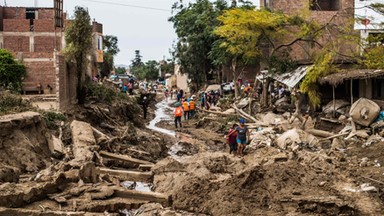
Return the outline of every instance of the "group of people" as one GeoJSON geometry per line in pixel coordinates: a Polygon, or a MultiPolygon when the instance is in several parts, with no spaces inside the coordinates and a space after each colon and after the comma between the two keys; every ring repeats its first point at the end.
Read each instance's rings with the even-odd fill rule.
{"type": "Polygon", "coordinates": [[[176,107],[174,110],[174,119],[175,127],[178,128],[178,124],[181,128],[182,126],[181,120],[182,116],[184,116],[184,120],[188,120],[194,116],[195,114],[195,110],[196,106],[195,101],[195,97],[194,96],[187,98],[187,99],[183,97],[181,100],[181,103],[180,101],[176,102],[176,107]]]}
{"type": "Polygon", "coordinates": [[[241,124],[237,125],[238,124],[233,124],[232,128],[231,128],[226,136],[227,142],[229,146],[229,153],[232,154],[239,156],[243,156],[244,155],[244,151],[246,147],[250,142],[250,133],[246,125],[245,126],[245,121],[242,117],[239,122],[241,124]]]}
{"type": "Polygon", "coordinates": [[[203,92],[201,95],[200,100],[200,104],[201,108],[205,108],[205,109],[209,110],[209,109],[212,105],[215,106],[216,106],[220,98],[220,92],[218,91],[211,91],[207,92],[203,92]]]}

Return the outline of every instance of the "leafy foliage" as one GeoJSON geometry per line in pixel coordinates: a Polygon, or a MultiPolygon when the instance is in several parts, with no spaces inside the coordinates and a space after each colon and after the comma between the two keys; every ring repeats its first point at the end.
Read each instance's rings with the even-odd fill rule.
{"type": "Polygon", "coordinates": [[[79,104],[83,104],[85,99],[85,90],[84,86],[85,78],[85,72],[87,68],[87,55],[91,54],[92,48],[92,31],[91,20],[88,11],[84,8],[80,7],[76,7],[74,14],[74,19],[67,28],[65,34],[65,38],[67,46],[64,51],[67,60],[72,61],[76,63],[77,79],[77,98],[79,104]]]}
{"type": "Polygon", "coordinates": [[[330,71],[336,70],[333,64],[335,53],[329,52],[325,53],[321,53],[316,60],[313,66],[308,70],[307,74],[302,82],[300,86],[300,91],[304,93],[307,93],[311,104],[315,107],[319,106],[320,104],[320,97],[319,90],[317,84],[318,79],[322,77],[327,75],[330,71]]]}
{"type": "Polygon", "coordinates": [[[359,62],[367,68],[370,69],[384,69],[384,58],[383,60],[384,54],[384,46],[378,46],[368,49],[368,51],[363,54],[363,59],[359,62]]]}
{"type": "Polygon", "coordinates": [[[47,125],[48,129],[55,130],[59,128],[60,124],[61,121],[65,121],[66,119],[66,117],[61,113],[50,111],[40,111],[41,114],[47,125]]]}
{"type": "Polygon", "coordinates": [[[199,87],[207,81],[209,72],[213,70],[214,66],[211,59],[208,56],[212,48],[212,44],[218,39],[213,33],[214,28],[218,25],[217,17],[220,15],[223,10],[229,8],[225,0],[218,0],[214,2],[207,0],[198,0],[185,6],[181,0],[173,5],[173,12],[178,12],[168,20],[172,22],[178,36],[178,40],[175,46],[175,56],[178,61],[182,73],[188,73],[189,78],[199,87]]]}
{"type": "Polygon", "coordinates": [[[26,75],[26,69],[24,65],[14,60],[14,58],[11,53],[4,49],[0,49],[0,87],[7,89],[8,89],[14,92],[18,92],[21,90],[21,86],[22,80],[26,75]]]}
{"type": "Polygon", "coordinates": [[[103,50],[104,48],[103,55],[103,62],[100,66],[100,69],[102,77],[108,76],[113,69],[114,65],[114,56],[120,51],[117,44],[118,44],[118,40],[116,36],[110,35],[105,35],[103,38],[103,50]]]}
{"type": "Polygon", "coordinates": [[[21,112],[25,111],[30,110],[32,106],[31,105],[28,101],[21,99],[23,98],[19,95],[16,95],[6,91],[0,91],[0,115],[8,114],[13,113],[21,112]]]}
{"type": "Polygon", "coordinates": [[[89,83],[87,86],[87,90],[88,90],[87,94],[88,96],[98,100],[100,102],[105,102],[103,103],[111,104],[114,100],[119,99],[126,99],[128,98],[126,94],[119,92],[116,91],[116,90],[106,86],[93,83],[89,83]]]}
{"type": "Polygon", "coordinates": [[[131,73],[137,77],[137,78],[142,80],[145,79],[152,80],[156,80],[159,76],[159,74],[160,66],[158,62],[154,60],[150,60],[145,63],[143,63],[141,59],[142,57],[139,50],[135,50],[135,57],[132,61],[132,63],[130,67],[131,73]]]}
{"type": "Polygon", "coordinates": [[[116,74],[124,74],[126,71],[127,70],[123,67],[119,67],[115,68],[115,70],[116,74]]]}

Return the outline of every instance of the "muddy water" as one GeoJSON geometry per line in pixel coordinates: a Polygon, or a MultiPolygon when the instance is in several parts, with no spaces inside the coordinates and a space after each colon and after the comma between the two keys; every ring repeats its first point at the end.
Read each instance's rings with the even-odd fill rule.
{"type": "Polygon", "coordinates": [[[172,117],[168,114],[169,112],[172,108],[168,106],[168,101],[169,100],[165,99],[160,102],[156,104],[155,118],[151,121],[147,127],[148,128],[155,131],[169,135],[175,137],[176,135],[175,131],[170,130],[162,128],[156,126],[156,124],[163,120],[172,120],[172,117]]]}
{"type": "Polygon", "coordinates": [[[139,182],[129,181],[125,181],[121,183],[121,187],[122,186],[128,189],[133,190],[144,192],[151,192],[152,190],[153,184],[149,183],[139,182]]]}

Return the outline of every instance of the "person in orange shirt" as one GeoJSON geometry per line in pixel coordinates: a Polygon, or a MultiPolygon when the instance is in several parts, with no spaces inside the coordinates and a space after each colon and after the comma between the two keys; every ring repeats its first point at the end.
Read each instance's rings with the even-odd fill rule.
{"type": "Polygon", "coordinates": [[[181,128],[182,127],[181,118],[183,114],[183,110],[180,102],[176,102],[178,103],[178,105],[174,110],[174,117],[175,127],[178,128],[178,122],[181,128]]]}
{"type": "Polygon", "coordinates": [[[189,116],[190,118],[194,116],[195,112],[195,101],[191,98],[190,102],[189,103],[189,113],[190,115],[189,116]]]}
{"type": "Polygon", "coordinates": [[[182,105],[184,113],[184,120],[190,119],[189,118],[189,110],[190,110],[188,101],[184,99],[182,105]]]}

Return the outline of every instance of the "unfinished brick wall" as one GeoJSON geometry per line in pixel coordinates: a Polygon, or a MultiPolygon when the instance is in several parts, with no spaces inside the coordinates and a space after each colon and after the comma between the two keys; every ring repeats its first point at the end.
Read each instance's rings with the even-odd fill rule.
{"type": "Polygon", "coordinates": [[[54,19],[37,19],[35,20],[34,21],[34,32],[54,32],[55,28],[54,27],[54,19]]]}
{"type": "Polygon", "coordinates": [[[23,58],[48,58],[53,59],[53,51],[49,51],[51,52],[23,52],[23,58]]]}
{"type": "Polygon", "coordinates": [[[37,10],[37,19],[52,19],[54,16],[54,10],[52,9],[45,8],[41,8],[37,10]]]}
{"type": "Polygon", "coordinates": [[[3,7],[3,13],[4,19],[25,19],[26,17],[26,12],[25,8],[21,7],[3,7]]]}
{"type": "Polygon", "coordinates": [[[24,64],[26,66],[27,72],[27,76],[24,82],[31,82],[39,84],[41,84],[43,89],[46,89],[49,84],[53,89],[52,93],[54,93],[56,88],[56,80],[55,69],[53,60],[51,61],[34,61],[36,62],[25,61],[24,64]]]}
{"type": "MultiPolygon", "coordinates": [[[[37,52],[53,52],[53,51],[55,47],[55,38],[52,36],[35,36],[34,39],[34,51],[37,52]]],[[[60,40],[60,38],[57,38],[57,40],[60,40]]],[[[59,44],[58,42],[57,44],[59,44]]]]}
{"type": "Polygon", "coordinates": [[[3,26],[3,31],[6,32],[29,32],[30,30],[30,21],[25,19],[24,20],[12,19],[4,19],[3,22],[4,28],[3,26]]]}
{"type": "Polygon", "coordinates": [[[4,36],[3,38],[4,42],[3,47],[8,50],[12,52],[29,52],[30,50],[30,41],[28,36],[4,36]]]}

